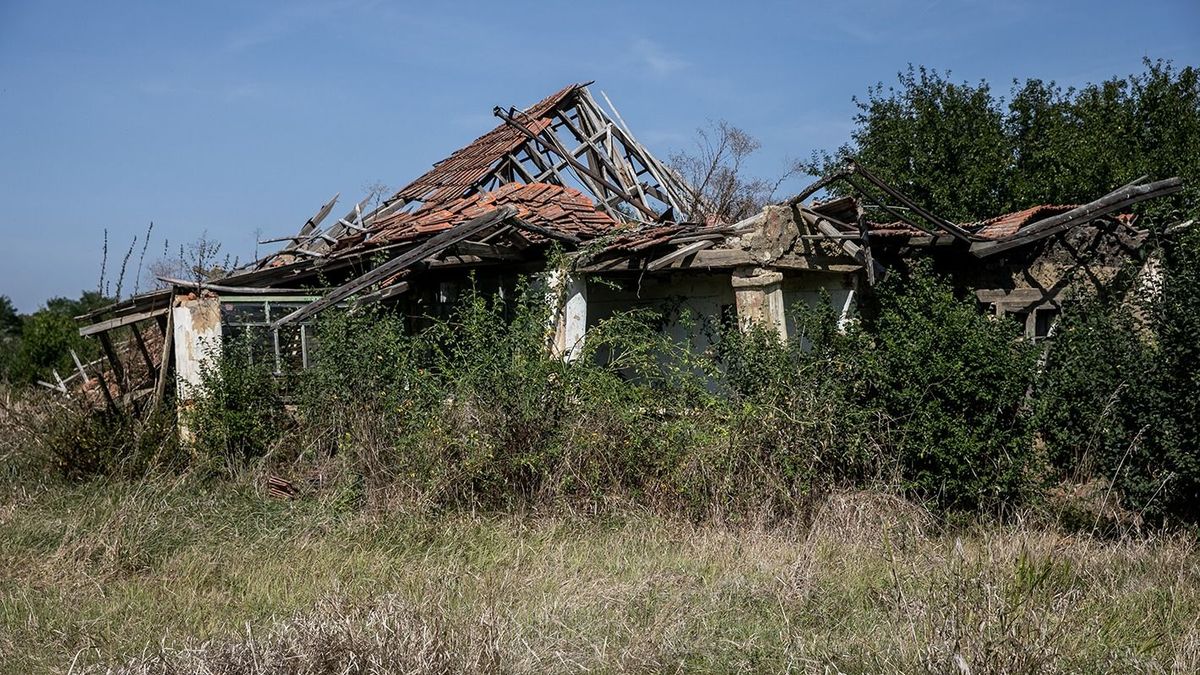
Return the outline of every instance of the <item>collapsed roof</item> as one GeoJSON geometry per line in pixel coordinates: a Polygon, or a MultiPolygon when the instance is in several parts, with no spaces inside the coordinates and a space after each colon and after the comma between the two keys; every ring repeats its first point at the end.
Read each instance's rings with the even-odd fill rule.
{"type": "Polygon", "coordinates": [[[702,194],[639,143],[606,96],[607,110],[595,101],[586,84],[569,85],[524,110],[494,108],[499,124],[369,210],[365,198],[339,218],[329,219],[339,197],[327,201],[294,235],[272,240],[287,242],[283,248],[218,280],[163,279],[169,288],[137,296],[81,317],[81,334],[103,336],[107,331],[166,314],[176,290],[207,288],[215,292],[321,295],[319,299],[273,322],[275,329],[352,298],[357,302],[386,299],[404,293],[423,270],[494,265],[544,259],[550,245],[578,251],[577,269],[588,273],[651,272],[689,267],[707,269],[755,265],[830,271],[864,270],[872,283],[882,267],[872,257],[873,246],[958,246],[966,256],[985,257],[1039,241],[1073,226],[1111,215],[1137,202],[1181,189],[1179,178],[1147,183],[1144,177],[1081,207],[1044,205],[974,223],[952,223],[928,211],[854,161],[781,203],[807,231],[787,242],[764,242],[762,231],[772,227],[766,211],[738,223],[684,222],[684,215],[706,211],[702,194]],[[821,202],[804,201],[837,183],[846,196],[821,202]],[[867,208],[886,213],[889,220],[877,223],[866,216],[867,208]]]}

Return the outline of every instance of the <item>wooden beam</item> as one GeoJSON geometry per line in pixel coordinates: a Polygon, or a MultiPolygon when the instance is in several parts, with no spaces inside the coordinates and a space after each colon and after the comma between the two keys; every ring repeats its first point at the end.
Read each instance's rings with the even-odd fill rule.
{"type": "Polygon", "coordinates": [[[572,244],[577,246],[581,243],[580,239],[571,234],[543,227],[514,217],[511,222],[513,226],[519,229],[538,234],[547,238],[572,244]]]}
{"type": "Polygon", "coordinates": [[[825,176],[810,184],[794,196],[786,200],[785,204],[790,206],[799,204],[817,192],[847,175],[846,169],[840,169],[825,176]]]}
{"type": "Polygon", "coordinates": [[[1028,288],[1000,289],[980,289],[975,291],[976,298],[981,302],[988,303],[1003,303],[1007,302],[1025,304],[1055,299],[1058,295],[1058,291],[1050,291],[1032,287],[1028,288]]]}
{"type": "Polygon", "coordinates": [[[386,287],[365,295],[361,297],[354,302],[355,307],[362,306],[374,302],[378,302],[398,296],[406,292],[410,289],[410,284],[404,280],[395,284],[386,287]]]}
{"type": "MultiPolygon", "coordinates": [[[[500,108],[496,107],[493,112],[504,121],[512,126],[532,141],[540,142],[561,156],[573,168],[580,173],[582,178],[587,182],[589,178],[595,181],[608,190],[618,195],[624,201],[640,211],[651,219],[656,219],[658,214],[591,169],[571,155],[551,132],[543,132],[542,136],[536,135],[522,124],[500,108]]],[[[604,200],[604,194],[595,186],[588,185],[600,199],[604,200]]]]}
{"type": "Polygon", "coordinates": [[[849,169],[853,174],[860,176],[929,222],[952,235],[964,241],[968,241],[974,238],[972,234],[955,224],[945,220],[926,210],[902,193],[874,175],[864,167],[856,163],[852,163],[849,169]]]}
{"type": "MultiPolygon", "coordinates": [[[[109,362],[119,391],[123,393],[127,391],[124,368],[117,354],[107,333],[100,333],[98,337],[106,357],[109,362]]],[[[103,382],[103,371],[101,371],[101,379],[103,382]]]]}
{"type": "Polygon", "coordinates": [[[514,251],[490,244],[465,241],[455,245],[455,250],[461,254],[477,256],[481,258],[486,258],[500,260],[509,260],[519,258],[518,254],[514,251]]]}
{"type": "Polygon", "coordinates": [[[1178,192],[1183,189],[1182,180],[1178,178],[1170,178],[1143,185],[1132,185],[1123,187],[1094,201],[1053,217],[1035,223],[1025,228],[1009,239],[994,241],[979,242],[971,246],[971,252],[977,256],[984,257],[1043,239],[1065,230],[1077,224],[1091,221],[1145,200],[1178,192]]]}
{"type": "Polygon", "coordinates": [[[270,295],[303,294],[311,295],[320,292],[320,289],[308,289],[263,287],[233,286],[201,282],[192,282],[158,275],[159,280],[177,287],[196,287],[221,293],[226,293],[248,295],[270,295]]]}
{"type": "Polygon", "coordinates": [[[152,375],[154,370],[154,364],[142,335],[136,324],[130,326],[135,342],[147,368],[147,373],[152,375]]]}
{"type": "Polygon", "coordinates": [[[344,300],[354,294],[366,289],[427,258],[442,252],[461,241],[468,239],[485,229],[515,216],[518,210],[511,206],[505,206],[444,231],[355,279],[331,291],[323,297],[302,307],[272,323],[271,328],[275,330],[288,323],[305,319],[344,300]]]}
{"type": "Polygon", "coordinates": [[[300,230],[300,235],[304,236],[316,229],[320,224],[328,215],[340,197],[340,191],[319,209],[314,215],[307,220],[300,230]]]}
{"type": "Polygon", "coordinates": [[[104,333],[110,330],[160,316],[168,312],[168,308],[159,308],[96,323],[79,329],[80,336],[87,336],[104,333]]]}
{"type": "Polygon", "coordinates": [[[674,251],[647,264],[646,271],[652,271],[657,270],[667,266],[676,261],[713,246],[715,242],[711,240],[700,240],[684,246],[674,251]]]}
{"type": "MultiPolygon", "coordinates": [[[[793,254],[786,254],[768,264],[764,265],[747,251],[739,249],[725,249],[709,248],[695,252],[693,255],[678,259],[683,262],[678,267],[693,269],[724,269],[751,266],[785,270],[827,272],[834,273],[850,273],[862,270],[864,266],[858,262],[848,263],[845,257],[819,256],[808,256],[793,254]]],[[[576,271],[582,273],[610,273],[643,271],[639,256],[628,255],[577,267],[576,271]]]]}
{"type": "MultiPolygon", "coordinates": [[[[171,361],[174,338],[173,333],[174,326],[173,317],[173,310],[166,315],[165,324],[161,326],[163,333],[163,342],[153,400],[151,406],[152,414],[164,400],[171,361]]],[[[174,306],[174,298],[172,297],[170,306],[174,306]]]]}
{"type": "MultiPolygon", "coordinates": [[[[98,381],[99,387],[109,409],[116,413],[118,410],[113,398],[101,371],[98,381]]],[[[86,384],[90,378],[85,369],[78,356],[73,349],[69,351],[81,377],[81,385],[86,388],[86,384]]]]}

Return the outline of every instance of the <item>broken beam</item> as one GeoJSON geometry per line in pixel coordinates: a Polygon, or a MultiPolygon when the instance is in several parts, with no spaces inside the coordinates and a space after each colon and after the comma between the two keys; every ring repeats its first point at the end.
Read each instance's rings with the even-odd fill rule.
{"type": "Polygon", "coordinates": [[[482,230],[515,216],[518,210],[511,206],[505,206],[438,234],[425,242],[382,264],[363,275],[331,291],[323,297],[302,307],[272,323],[271,328],[275,330],[288,323],[305,319],[352,296],[430,256],[440,253],[459,242],[470,238],[482,230]]]}

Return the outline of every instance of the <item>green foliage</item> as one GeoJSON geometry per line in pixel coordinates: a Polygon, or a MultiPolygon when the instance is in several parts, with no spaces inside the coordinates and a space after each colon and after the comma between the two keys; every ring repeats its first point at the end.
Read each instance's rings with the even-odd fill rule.
{"type": "Polygon", "coordinates": [[[958,299],[949,283],[920,267],[907,278],[891,277],[879,291],[877,316],[867,325],[873,346],[865,351],[867,395],[862,404],[877,406],[892,423],[887,430],[886,443],[895,454],[907,484],[920,495],[948,506],[974,508],[1012,502],[1025,494],[1040,474],[1039,460],[1031,450],[1031,426],[1024,406],[1026,392],[1031,383],[1036,354],[1029,344],[1018,339],[1017,325],[980,314],[972,302],[958,299]]]}
{"type": "Polygon", "coordinates": [[[620,313],[590,330],[582,357],[569,363],[548,354],[548,310],[542,283],[528,283],[506,301],[469,290],[452,315],[411,332],[403,319],[379,310],[327,314],[316,328],[321,341],[314,365],[291,382],[294,418],[269,413],[281,406],[279,378],[232,347],[204,375],[206,393],[191,412],[200,453],[239,462],[274,451],[271,461],[280,466],[340,465],[355,494],[381,486],[415,496],[430,507],[502,508],[562,501],[594,508],[614,500],[632,500],[697,516],[761,513],[774,517],[795,513],[831,487],[894,480],[913,495],[950,509],[987,508],[1024,499],[1041,468],[1031,448],[1029,414],[1022,404],[1032,376],[1034,353],[1011,324],[980,316],[970,303],[956,299],[947,283],[924,270],[880,288],[877,318],[841,329],[828,297],[814,308],[795,308],[796,338],[782,343],[772,332],[713,326],[692,327],[715,333],[711,352],[693,353],[690,337],[677,342],[660,329],[669,309],[620,313]]]}
{"type": "Polygon", "coordinates": [[[1200,71],[1191,66],[1177,69],[1168,62],[1146,60],[1144,72],[1066,91],[1053,83],[1034,79],[1014,83],[1008,101],[995,95],[987,83],[953,83],[947,74],[921,67],[901,72],[897,87],[873,86],[858,104],[852,141],[835,152],[815,155],[806,170],[824,175],[851,155],[938,214],[964,222],[1043,203],[1081,203],[1090,201],[1143,174],[1158,179],[1179,175],[1187,187],[1179,194],[1138,206],[1138,212],[1160,216],[1175,211],[1194,213],[1200,208],[1200,71]]]}
{"type": "Polygon", "coordinates": [[[1168,241],[1163,250],[1163,274],[1160,289],[1152,305],[1152,323],[1154,331],[1154,366],[1151,370],[1152,385],[1141,389],[1140,423],[1146,430],[1146,447],[1150,461],[1142,468],[1148,474],[1139,489],[1131,491],[1143,508],[1152,513],[1180,515],[1194,521],[1200,519],[1200,398],[1196,394],[1200,389],[1200,231],[1194,226],[1177,240],[1168,241]]]}
{"type": "Polygon", "coordinates": [[[99,347],[96,341],[80,337],[74,317],[107,304],[108,300],[95,291],[86,291],[76,300],[61,297],[48,300],[45,307],[28,316],[18,316],[7,298],[0,297],[0,380],[31,383],[38,379],[52,380],[51,370],[56,370],[65,377],[76,368],[69,352],[73,350],[86,362],[99,356],[99,347]]]}
{"type": "Polygon", "coordinates": [[[0,340],[13,337],[20,336],[22,319],[11,300],[8,296],[0,295],[0,340]]]}
{"type": "Polygon", "coordinates": [[[1102,474],[1115,468],[1131,439],[1127,432],[1131,423],[1128,405],[1135,390],[1150,385],[1146,378],[1148,365],[1154,360],[1129,307],[1111,298],[1084,297],[1076,299],[1061,317],[1041,375],[1037,383],[1037,425],[1052,462],[1073,479],[1085,480],[1098,472],[1102,474]]]}
{"type": "MultiPolygon", "coordinates": [[[[273,375],[273,364],[255,356],[256,336],[248,330],[240,339],[225,341],[218,356],[206,360],[207,366],[202,369],[200,391],[191,405],[181,409],[179,413],[196,438],[192,448],[198,464],[216,470],[227,470],[239,466],[247,460],[265,455],[286,427],[286,415],[280,390],[280,382],[273,375]]],[[[195,392],[184,392],[183,397],[192,396],[195,392]]]]}
{"type": "Polygon", "coordinates": [[[1078,479],[1099,478],[1111,482],[1130,509],[1156,519],[1171,517],[1194,521],[1200,517],[1197,499],[1200,495],[1200,408],[1193,393],[1200,381],[1200,236],[1193,227],[1178,239],[1168,239],[1163,245],[1157,285],[1142,288],[1135,299],[1089,298],[1074,304],[1062,319],[1058,334],[1048,353],[1045,370],[1038,384],[1039,428],[1053,462],[1063,474],[1078,479]]]}

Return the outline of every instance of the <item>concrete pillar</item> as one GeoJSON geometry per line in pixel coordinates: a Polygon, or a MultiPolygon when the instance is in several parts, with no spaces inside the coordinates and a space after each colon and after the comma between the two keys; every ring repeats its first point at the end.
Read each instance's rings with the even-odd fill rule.
{"type": "Polygon", "coordinates": [[[551,354],[571,362],[580,356],[583,348],[587,322],[587,286],[586,279],[571,276],[560,270],[555,270],[549,274],[547,300],[551,307],[550,319],[553,336],[550,344],[551,354]]]}
{"type": "Polygon", "coordinates": [[[219,299],[215,297],[203,297],[190,299],[181,298],[172,311],[177,401],[179,412],[179,431],[181,440],[188,442],[193,438],[187,426],[186,412],[201,389],[201,373],[206,360],[219,354],[222,340],[219,299]]]}
{"type": "Polygon", "coordinates": [[[732,281],[739,324],[744,330],[753,325],[760,325],[776,331],[782,341],[787,339],[787,328],[782,285],[783,275],[778,272],[767,271],[755,268],[739,268],[733,272],[732,281]]]}

